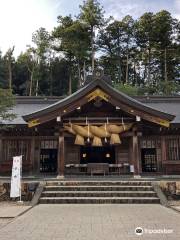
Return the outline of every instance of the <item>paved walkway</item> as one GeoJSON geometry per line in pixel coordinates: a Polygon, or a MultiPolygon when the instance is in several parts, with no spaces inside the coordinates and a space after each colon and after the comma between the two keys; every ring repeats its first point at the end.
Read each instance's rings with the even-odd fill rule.
{"type": "Polygon", "coordinates": [[[29,206],[1,206],[0,204],[0,218],[12,218],[16,217],[20,215],[26,211],[31,207],[29,206]]]}
{"type": "Polygon", "coordinates": [[[177,211],[179,211],[180,213],[180,206],[170,206],[177,211]]]}
{"type": "Polygon", "coordinates": [[[141,204],[137,205],[135,204],[127,205],[120,205],[39,205],[30,210],[7,225],[0,229],[0,239],[3,240],[60,240],[109,240],[146,239],[144,240],[155,239],[162,240],[160,239],[179,240],[180,238],[180,214],[177,212],[159,205],[145,205],[141,204]],[[145,233],[141,236],[137,236],[135,233],[135,227],[142,227],[145,233]],[[165,231],[170,233],[152,233],[152,231],[165,231]]]}

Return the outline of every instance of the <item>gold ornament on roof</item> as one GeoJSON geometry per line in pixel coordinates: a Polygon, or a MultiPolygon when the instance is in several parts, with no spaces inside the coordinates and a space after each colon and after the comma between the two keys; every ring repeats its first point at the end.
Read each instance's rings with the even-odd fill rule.
{"type": "Polygon", "coordinates": [[[35,119],[28,122],[28,127],[30,128],[36,126],[40,124],[39,119],[35,119]]]}
{"type": "Polygon", "coordinates": [[[89,102],[97,98],[98,97],[108,102],[110,97],[109,96],[109,95],[105,93],[105,92],[98,88],[92,92],[91,93],[87,95],[88,101],[89,102]]]}

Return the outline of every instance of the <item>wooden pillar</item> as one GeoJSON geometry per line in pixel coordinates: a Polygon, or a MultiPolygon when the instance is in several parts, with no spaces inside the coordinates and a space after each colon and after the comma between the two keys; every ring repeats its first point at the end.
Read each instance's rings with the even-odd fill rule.
{"type": "Polygon", "coordinates": [[[59,177],[63,177],[64,175],[64,166],[65,158],[64,160],[65,156],[64,143],[64,132],[62,129],[59,134],[58,152],[58,175],[59,177]]]}
{"type": "Polygon", "coordinates": [[[37,176],[40,172],[40,142],[41,144],[40,140],[34,137],[34,172],[37,176]]]}
{"type": "Polygon", "coordinates": [[[30,156],[30,160],[29,161],[31,162],[32,166],[32,173],[35,173],[36,172],[35,165],[35,139],[36,138],[32,137],[31,142],[31,147],[30,156]]]}
{"type": "Polygon", "coordinates": [[[132,144],[131,159],[131,161],[134,166],[134,175],[139,175],[140,171],[139,160],[139,149],[138,142],[137,129],[135,126],[133,129],[132,144]]]}
{"type": "Polygon", "coordinates": [[[161,138],[161,158],[162,164],[161,162],[162,166],[162,170],[166,175],[166,165],[164,165],[164,161],[168,160],[167,159],[166,152],[166,143],[165,138],[163,135],[161,138]]]}
{"type": "Polygon", "coordinates": [[[0,162],[4,161],[3,160],[3,143],[1,135],[0,136],[0,162]]]}
{"type": "Polygon", "coordinates": [[[162,158],[161,156],[162,162],[162,164],[165,160],[166,162],[166,145],[165,138],[163,135],[161,138],[161,147],[162,153],[161,154],[162,158]]]}

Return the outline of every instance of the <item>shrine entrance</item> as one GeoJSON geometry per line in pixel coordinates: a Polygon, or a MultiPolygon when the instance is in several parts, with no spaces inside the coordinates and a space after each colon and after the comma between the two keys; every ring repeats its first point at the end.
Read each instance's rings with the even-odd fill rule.
{"type": "Polygon", "coordinates": [[[81,164],[94,163],[102,163],[115,164],[115,150],[114,146],[106,146],[100,147],[86,146],[82,146],[81,149],[81,155],[80,162],[81,164]]]}

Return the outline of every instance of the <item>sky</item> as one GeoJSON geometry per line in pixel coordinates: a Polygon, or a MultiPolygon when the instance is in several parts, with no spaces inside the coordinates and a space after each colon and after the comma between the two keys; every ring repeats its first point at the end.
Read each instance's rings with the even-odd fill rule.
{"type": "MultiPolygon", "coordinates": [[[[83,0],[0,0],[0,49],[4,54],[9,47],[15,46],[14,56],[18,56],[22,51],[25,51],[27,45],[32,44],[31,40],[32,38],[32,33],[41,27],[45,27],[48,31],[52,31],[57,24],[57,16],[60,15],[64,16],[70,14],[73,16],[77,16],[79,12],[79,5],[82,4],[83,0]]],[[[145,12],[153,12],[155,13],[163,9],[171,12],[172,16],[180,20],[180,0],[99,0],[105,11],[105,16],[112,16],[117,19],[121,19],[128,14],[134,17],[135,19],[139,17],[145,12]]]]}

